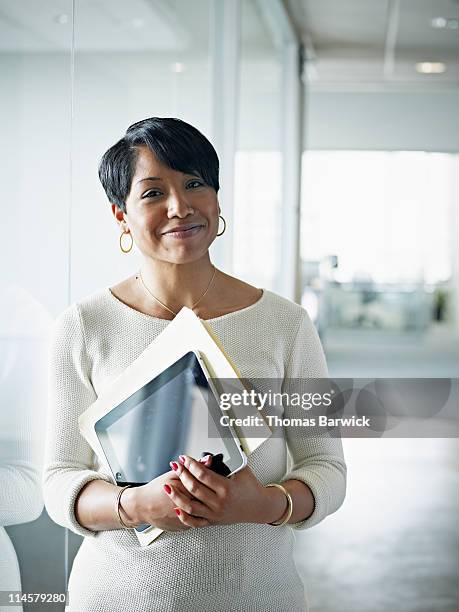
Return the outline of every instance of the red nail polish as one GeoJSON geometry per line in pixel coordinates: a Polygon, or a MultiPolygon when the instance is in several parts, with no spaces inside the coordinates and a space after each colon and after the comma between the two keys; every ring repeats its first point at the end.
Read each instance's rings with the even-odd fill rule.
{"type": "Polygon", "coordinates": [[[170,465],[174,471],[177,471],[179,466],[178,465],[176,462],[172,461],[171,460],[170,465]]]}
{"type": "Polygon", "coordinates": [[[171,494],[172,490],[170,486],[167,484],[164,485],[164,490],[165,490],[167,494],[171,494]]]}
{"type": "Polygon", "coordinates": [[[183,455],[179,455],[179,461],[183,466],[185,463],[185,456],[183,455]]]}
{"type": "Polygon", "coordinates": [[[174,508],[175,511],[178,516],[180,516],[181,512],[179,508],[174,508]]]}

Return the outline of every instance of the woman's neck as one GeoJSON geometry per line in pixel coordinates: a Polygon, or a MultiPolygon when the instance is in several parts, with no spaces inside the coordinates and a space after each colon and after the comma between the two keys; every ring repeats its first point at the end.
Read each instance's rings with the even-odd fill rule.
{"type": "Polygon", "coordinates": [[[140,287],[148,300],[158,300],[176,313],[184,306],[191,308],[198,300],[211,294],[218,274],[210,260],[208,254],[200,260],[182,264],[151,260],[143,260],[140,268],[141,276],[137,274],[140,287]],[[202,297],[206,291],[206,296],[202,297]]]}

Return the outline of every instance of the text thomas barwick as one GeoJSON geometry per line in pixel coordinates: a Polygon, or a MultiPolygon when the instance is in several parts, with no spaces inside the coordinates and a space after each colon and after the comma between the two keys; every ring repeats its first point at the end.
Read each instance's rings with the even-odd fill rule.
{"type": "MultiPolygon", "coordinates": [[[[318,418],[313,417],[305,418],[286,418],[276,415],[265,415],[266,421],[270,427],[278,427],[282,426],[287,427],[314,427],[318,426],[325,427],[370,427],[370,418],[365,416],[361,417],[352,416],[348,418],[331,418],[321,414],[318,418]]],[[[222,426],[261,426],[266,424],[260,416],[249,415],[241,418],[231,417],[223,414],[220,418],[220,422],[222,426]]]]}

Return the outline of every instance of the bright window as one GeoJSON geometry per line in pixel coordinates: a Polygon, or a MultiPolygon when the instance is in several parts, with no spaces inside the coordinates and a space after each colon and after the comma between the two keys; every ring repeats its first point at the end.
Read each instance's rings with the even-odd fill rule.
{"type": "Polygon", "coordinates": [[[335,277],[338,281],[347,282],[361,278],[371,278],[374,282],[387,283],[420,282],[434,283],[448,279],[451,275],[450,234],[450,209],[452,205],[454,156],[446,154],[418,152],[311,151],[304,154],[303,163],[302,227],[301,250],[302,260],[317,261],[329,255],[338,255],[338,266],[335,277]]]}

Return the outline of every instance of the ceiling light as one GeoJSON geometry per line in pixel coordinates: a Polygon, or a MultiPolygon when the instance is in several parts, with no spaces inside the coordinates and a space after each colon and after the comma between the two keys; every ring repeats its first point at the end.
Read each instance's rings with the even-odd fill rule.
{"type": "Polygon", "coordinates": [[[441,74],[446,71],[446,67],[445,63],[441,62],[420,62],[415,64],[416,72],[423,74],[441,74]]]}
{"type": "Polygon", "coordinates": [[[180,62],[176,62],[171,65],[171,70],[176,73],[180,73],[184,72],[186,68],[185,64],[184,64],[180,62]]]}
{"type": "Polygon", "coordinates": [[[431,20],[431,27],[437,29],[449,29],[454,30],[459,28],[459,18],[448,18],[440,16],[441,17],[436,17],[431,20]]]}

